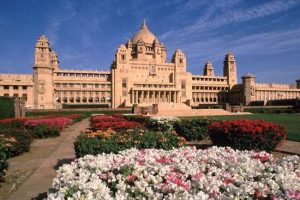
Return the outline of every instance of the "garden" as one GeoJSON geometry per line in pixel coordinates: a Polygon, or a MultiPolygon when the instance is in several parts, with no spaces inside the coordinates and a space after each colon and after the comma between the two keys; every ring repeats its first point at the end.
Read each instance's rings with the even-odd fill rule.
{"type": "Polygon", "coordinates": [[[9,118],[0,120],[0,182],[4,181],[4,175],[8,168],[8,159],[22,154],[29,151],[32,143],[34,139],[39,139],[59,136],[61,131],[70,125],[81,120],[84,116],[77,114],[71,114],[67,115],[51,115],[35,117],[15,118],[9,118]]]}
{"type": "Polygon", "coordinates": [[[288,134],[284,127],[275,123],[257,119],[241,119],[219,120],[203,118],[180,119],[175,117],[148,117],[129,115],[114,114],[112,115],[95,115],[90,118],[90,129],[82,132],[76,139],[74,146],[77,158],[71,164],[67,164],[60,167],[48,193],[48,199],[300,199],[300,185],[299,178],[300,174],[299,157],[295,155],[281,158],[276,157],[271,153],[276,147],[282,144],[288,134]],[[187,146],[187,142],[204,140],[209,137],[214,146],[204,149],[187,146]]]}

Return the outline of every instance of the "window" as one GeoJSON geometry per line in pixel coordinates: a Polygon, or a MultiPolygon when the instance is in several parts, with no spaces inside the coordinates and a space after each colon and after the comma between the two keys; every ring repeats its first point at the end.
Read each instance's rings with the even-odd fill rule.
{"type": "Polygon", "coordinates": [[[13,94],[13,97],[19,97],[19,95],[17,94],[13,94]]]}
{"type": "Polygon", "coordinates": [[[18,86],[13,86],[14,91],[15,90],[18,90],[18,86]]]}
{"type": "Polygon", "coordinates": [[[9,97],[9,94],[8,93],[4,93],[4,97],[9,97]]]}
{"type": "Polygon", "coordinates": [[[183,58],[179,59],[179,63],[183,64],[181,63],[183,63],[183,59],[181,59],[183,58]]]}
{"type": "Polygon", "coordinates": [[[27,94],[22,94],[22,98],[26,101],[27,101],[27,94]]]}
{"type": "Polygon", "coordinates": [[[7,86],[6,84],[4,87],[5,90],[8,90],[9,88],[8,84],[7,86]]]}
{"type": "Polygon", "coordinates": [[[124,60],[125,60],[125,55],[121,55],[121,59],[124,60]]]}
{"type": "Polygon", "coordinates": [[[24,90],[27,90],[27,86],[22,86],[23,91],[24,90]]]}

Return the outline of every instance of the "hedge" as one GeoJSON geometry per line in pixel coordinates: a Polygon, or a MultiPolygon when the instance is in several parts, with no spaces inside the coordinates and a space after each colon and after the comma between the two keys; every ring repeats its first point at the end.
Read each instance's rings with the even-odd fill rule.
{"type": "Polygon", "coordinates": [[[63,104],[62,107],[63,109],[74,108],[109,108],[109,104],[63,104]]]}
{"type": "Polygon", "coordinates": [[[0,99],[0,119],[9,118],[15,117],[14,98],[12,97],[5,97],[1,96],[0,99]]]}
{"type": "Polygon", "coordinates": [[[285,140],[287,134],[285,128],[275,123],[265,121],[261,120],[241,119],[243,120],[229,120],[215,121],[210,124],[208,128],[208,132],[212,141],[214,145],[223,146],[229,146],[235,149],[244,150],[262,150],[269,151],[273,150],[285,140]]]}

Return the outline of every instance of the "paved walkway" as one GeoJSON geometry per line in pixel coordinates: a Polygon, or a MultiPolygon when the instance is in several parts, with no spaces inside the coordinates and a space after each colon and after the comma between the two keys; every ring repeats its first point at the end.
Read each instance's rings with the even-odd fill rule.
{"type": "Polygon", "coordinates": [[[56,169],[64,163],[68,163],[75,158],[74,146],[74,142],[76,138],[80,133],[81,130],[88,128],[89,124],[88,119],[85,119],[80,122],[73,125],[67,128],[62,132],[60,137],[47,139],[35,140],[31,146],[31,151],[20,156],[13,158],[9,160],[9,170],[29,169],[33,169],[35,170],[31,176],[24,182],[16,192],[11,195],[10,200],[19,200],[42,199],[46,196],[47,191],[51,186],[52,182],[56,175],[56,169]]]}

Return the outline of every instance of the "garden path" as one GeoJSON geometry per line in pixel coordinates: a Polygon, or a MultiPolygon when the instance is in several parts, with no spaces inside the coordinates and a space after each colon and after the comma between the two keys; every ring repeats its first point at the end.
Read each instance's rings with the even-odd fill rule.
{"type": "Polygon", "coordinates": [[[20,156],[13,158],[9,160],[9,170],[33,169],[34,170],[32,174],[19,188],[15,193],[13,193],[9,199],[13,200],[42,199],[45,197],[48,190],[51,186],[52,182],[56,175],[56,169],[65,163],[69,163],[75,157],[74,146],[74,142],[81,131],[89,127],[89,119],[85,119],[67,128],[66,128],[59,137],[45,139],[35,140],[31,146],[30,152],[24,154],[20,156]]]}

